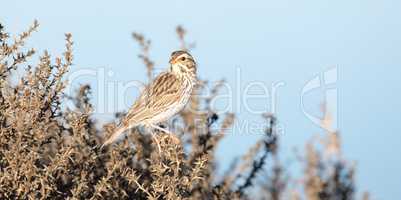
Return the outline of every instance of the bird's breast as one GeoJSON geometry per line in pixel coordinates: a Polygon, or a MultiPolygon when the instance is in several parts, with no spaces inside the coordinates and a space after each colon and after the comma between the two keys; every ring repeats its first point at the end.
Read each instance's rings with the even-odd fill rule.
{"type": "Polygon", "coordinates": [[[154,124],[166,121],[184,109],[184,108],[188,102],[192,94],[193,86],[192,82],[190,81],[184,81],[181,88],[179,97],[176,102],[172,104],[163,112],[156,116],[152,119],[151,120],[154,124]]]}

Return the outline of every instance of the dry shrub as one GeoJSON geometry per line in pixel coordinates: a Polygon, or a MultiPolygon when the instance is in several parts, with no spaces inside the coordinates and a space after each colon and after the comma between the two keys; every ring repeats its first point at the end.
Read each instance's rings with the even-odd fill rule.
{"type": "MultiPolygon", "coordinates": [[[[241,199],[298,199],[303,195],[295,189],[288,189],[288,173],[280,163],[278,155],[278,140],[275,128],[276,119],[270,115],[265,116],[267,125],[264,137],[241,159],[237,160],[221,180],[217,180],[215,152],[218,144],[227,129],[231,127],[235,120],[235,114],[217,115],[210,105],[211,100],[218,94],[222,81],[216,84],[209,98],[201,99],[196,95],[204,89],[208,81],[200,81],[188,106],[169,126],[173,128],[180,142],[163,133],[155,134],[159,143],[137,129],[133,129],[127,138],[118,144],[103,149],[99,148],[106,136],[111,134],[117,125],[113,121],[99,130],[92,116],[92,107],[89,96],[91,86],[83,85],[74,97],[64,98],[63,90],[67,84],[64,78],[73,63],[73,44],[71,34],[66,34],[66,48],[62,56],[56,57],[45,51],[35,66],[28,65],[28,60],[36,52],[32,49],[25,51],[24,42],[38,27],[36,20],[33,25],[14,40],[0,27],[0,163],[0,199],[7,199],[241,199]],[[14,75],[15,71],[25,69],[24,75],[18,80],[14,75]],[[75,106],[70,108],[63,108],[66,101],[73,101],[75,106]],[[221,126],[215,131],[211,126],[221,126]]],[[[302,183],[306,199],[353,199],[354,187],[353,179],[354,169],[347,166],[342,158],[325,160],[311,144],[307,148],[305,177],[302,183]]],[[[154,63],[149,56],[150,41],[142,35],[135,33],[134,37],[142,49],[139,55],[146,67],[149,79],[151,78],[154,63]]],[[[186,31],[182,27],[178,27],[177,32],[181,47],[189,50],[195,45],[188,45],[184,40],[186,31]]],[[[329,138],[338,140],[337,133],[329,133],[329,138]]],[[[325,149],[330,149],[328,144],[325,149]]]]}

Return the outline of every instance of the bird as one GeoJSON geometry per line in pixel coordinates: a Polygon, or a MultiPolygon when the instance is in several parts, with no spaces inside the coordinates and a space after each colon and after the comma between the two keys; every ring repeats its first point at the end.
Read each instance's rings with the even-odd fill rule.
{"type": "Polygon", "coordinates": [[[152,129],[156,129],[167,133],[171,133],[164,128],[158,126],[158,124],[166,121],[184,109],[190,98],[197,81],[197,65],[192,55],[188,51],[182,50],[178,50],[171,53],[169,62],[170,66],[167,70],[159,74],[141,93],[127,113],[122,119],[120,124],[114,133],[103,143],[102,147],[113,143],[126,134],[123,133],[130,129],[141,126],[152,129]]]}

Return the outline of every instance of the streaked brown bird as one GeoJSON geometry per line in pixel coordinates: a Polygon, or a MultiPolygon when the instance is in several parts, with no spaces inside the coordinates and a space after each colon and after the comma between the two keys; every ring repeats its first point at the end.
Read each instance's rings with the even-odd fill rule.
{"type": "Polygon", "coordinates": [[[169,70],[158,75],[142,92],[134,104],[129,110],[124,118],[122,119],[120,127],[113,133],[109,139],[104,142],[103,146],[110,144],[114,142],[123,136],[125,131],[138,126],[144,126],[148,128],[158,129],[169,134],[169,131],[158,126],[157,124],[166,121],[173,116],[182,110],[189,101],[192,91],[196,83],[196,63],[193,57],[186,51],[176,51],[171,54],[169,70]]]}

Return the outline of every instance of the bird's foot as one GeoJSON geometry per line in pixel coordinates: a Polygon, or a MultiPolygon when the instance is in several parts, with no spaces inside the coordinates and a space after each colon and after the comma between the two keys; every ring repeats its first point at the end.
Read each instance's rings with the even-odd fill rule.
{"type": "Polygon", "coordinates": [[[179,138],[174,134],[165,134],[162,138],[162,140],[170,139],[174,144],[179,145],[181,144],[181,142],[180,138],[179,138]]]}
{"type": "Polygon", "coordinates": [[[168,134],[174,134],[165,128],[163,128],[159,126],[151,124],[150,126],[153,128],[168,134]]]}

